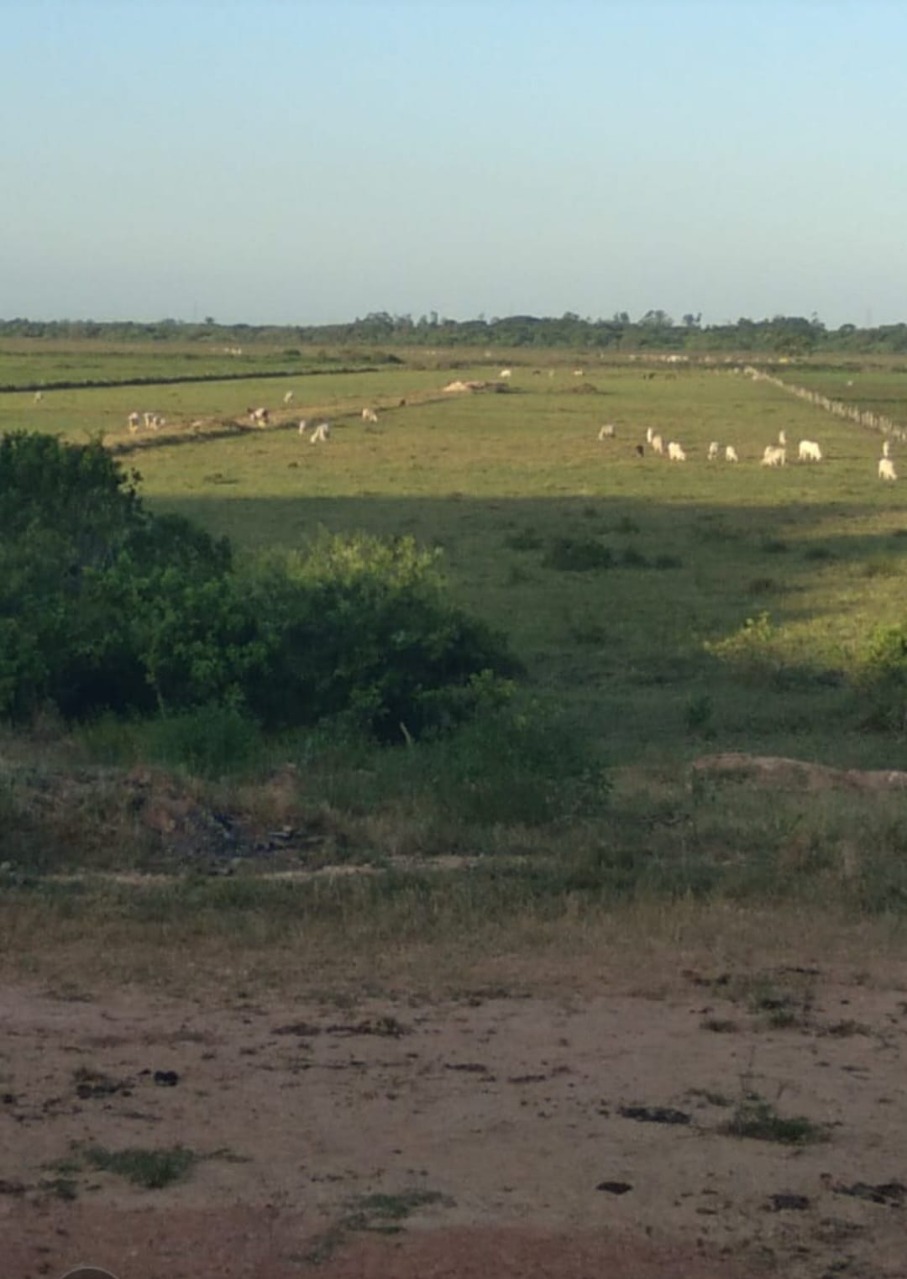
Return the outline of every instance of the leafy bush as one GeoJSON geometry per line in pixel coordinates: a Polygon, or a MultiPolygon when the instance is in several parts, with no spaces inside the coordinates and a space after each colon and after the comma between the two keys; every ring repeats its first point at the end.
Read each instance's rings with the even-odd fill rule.
{"type": "Polygon", "coordinates": [[[180,518],[147,513],[135,491],[136,475],[126,476],[98,443],[72,447],[49,437],[21,433],[2,438],[0,452],[0,717],[24,720],[49,703],[71,720],[106,712],[176,714],[199,707],[229,706],[269,728],[313,723],[344,713],[382,740],[401,740],[454,725],[477,708],[476,676],[511,677],[522,670],[500,635],[447,603],[435,553],[420,551],[410,538],[387,544],[366,538],[317,538],[306,553],[235,567],[230,548],[180,518]]]}
{"type": "Polygon", "coordinates": [[[482,825],[516,823],[531,826],[562,820],[599,815],[607,806],[610,788],[602,761],[594,758],[588,742],[558,716],[537,706],[521,709],[505,704],[463,725],[456,734],[422,745],[416,767],[430,779],[432,795],[442,812],[482,825]]]}
{"type": "Polygon", "coordinates": [[[265,750],[259,725],[234,706],[213,706],[209,705],[158,719],[148,726],[150,731],[143,737],[143,755],[153,761],[170,767],[183,766],[195,776],[216,778],[247,769],[260,759],[265,750]]]}
{"type": "Polygon", "coordinates": [[[563,537],[554,540],[543,561],[546,567],[562,571],[591,571],[610,568],[614,562],[614,556],[611,549],[591,539],[582,539],[563,537]]]}
{"type": "Polygon", "coordinates": [[[467,849],[474,853],[487,847],[482,831],[503,826],[534,828],[599,816],[610,807],[610,784],[600,746],[568,721],[560,709],[523,695],[512,685],[478,676],[471,691],[478,712],[449,732],[431,732],[402,751],[386,752],[332,722],[314,730],[304,758],[298,758],[310,796],[321,796],[332,808],[359,813],[381,811],[395,814],[403,830],[411,820],[422,833],[430,829],[429,847],[467,849]]]}
{"type": "Polygon", "coordinates": [[[870,638],[859,679],[859,690],[863,705],[863,722],[865,727],[881,731],[903,732],[907,726],[907,626],[897,625],[877,629],[870,638]]]}

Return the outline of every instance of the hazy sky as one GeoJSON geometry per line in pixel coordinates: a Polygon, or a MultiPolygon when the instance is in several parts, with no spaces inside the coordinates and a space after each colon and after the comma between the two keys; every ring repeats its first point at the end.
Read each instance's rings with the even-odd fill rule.
{"type": "Polygon", "coordinates": [[[830,326],[907,320],[907,5],[901,0],[0,0],[0,318],[215,319],[224,322],[323,323],[384,311],[465,318],[514,314],[608,316],[618,311],[702,312],[704,322],[816,312],[830,326]]]}

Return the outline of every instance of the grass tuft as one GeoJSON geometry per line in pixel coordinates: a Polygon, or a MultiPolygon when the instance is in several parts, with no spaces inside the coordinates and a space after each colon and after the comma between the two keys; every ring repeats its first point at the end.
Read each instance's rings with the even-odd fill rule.
{"type": "Polygon", "coordinates": [[[726,1135],[794,1146],[802,1146],[827,1141],[829,1137],[828,1127],[803,1117],[781,1117],[765,1099],[752,1095],[739,1102],[732,1117],[719,1130],[726,1135]]]}

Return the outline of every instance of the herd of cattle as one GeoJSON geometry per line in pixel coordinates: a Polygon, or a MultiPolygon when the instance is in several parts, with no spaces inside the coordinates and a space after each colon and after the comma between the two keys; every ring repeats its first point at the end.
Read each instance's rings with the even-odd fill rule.
{"type": "MultiPolygon", "coordinates": [[[[673,462],[687,462],[687,452],[679,442],[666,439],[651,427],[646,431],[646,446],[639,442],[634,446],[637,456],[645,458],[648,447],[653,454],[666,457],[673,462]]],[[[760,461],[761,465],[770,468],[784,467],[788,461],[786,431],[780,430],[777,443],[765,445],[760,461]]],[[[707,461],[714,462],[723,458],[726,462],[737,463],[740,459],[735,446],[730,444],[722,446],[718,441],[712,441],[708,446],[707,461]]],[[[804,463],[818,463],[824,459],[820,445],[813,440],[801,439],[797,449],[797,460],[804,463]]],[[[882,456],[878,462],[878,477],[886,481],[893,481],[898,478],[890,452],[890,440],[884,439],[882,445],[882,456]]],[[[599,429],[598,438],[600,442],[617,438],[618,432],[615,423],[606,423],[599,429]]]]}
{"type": "MultiPolygon", "coordinates": [[[[644,458],[648,450],[673,462],[687,462],[687,450],[677,440],[667,440],[653,428],[648,427],[645,444],[638,443],[634,446],[637,457],[644,458]]],[[[784,467],[788,461],[786,433],[781,429],[777,442],[765,446],[759,464],[768,468],[784,467]]],[[[141,428],[156,430],[166,425],[166,417],[157,413],[132,411],[127,419],[130,432],[135,433],[141,428]]],[[[328,421],[320,421],[311,426],[305,418],[298,423],[298,434],[314,444],[328,442],[332,428],[328,421]]],[[[707,462],[723,461],[736,464],[741,459],[735,446],[711,441],[707,451],[707,462]]],[[[882,455],[878,460],[877,471],[880,481],[895,481],[898,477],[891,455],[890,438],[882,441],[882,455]]],[[[820,463],[823,459],[822,449],[815,440],[801,439],[797,448],[797,460],[802,463],[820,463]]],[[[251,426],[262,428],[270,426],[271,414],[267,407],[246,408],[246,415],[251,426]]],[[[598,441],[615,440],[619,434],[615,423],[606,423],[599,428],[598,441]]],[[[377,424],[379,415],[372,407],[361,409],[361,420],[368,424],[377,424]]],[[[451,383],[444,391],[484,388],[488,384],[468,383],[451,383]]],[[[513,374],[510,368],[500,371],[498,383],[507,383],[513,374]]],[[[283,406],[289,406],[294,396],[290,389],[283,396],[283,406]]],[[[745,369],[747,373],[760,378],[767,376],[755,370],[745,369]]],[[[42,402],[43,394],[38,390],[34,396],[35,404],[42,402]]],[[[829,400],[827,405],[836,411],[840,406],[829,400]]],[[[777,379],[769,379],[789,389],[777,379]]],[[[581,376],[582,370],[574,370],[576,376],[581,376]]],[[[818,399],[812,392],[808,398],[818,399]]],[[[203,424],[200,420],[194,426],[203,424]]]]}

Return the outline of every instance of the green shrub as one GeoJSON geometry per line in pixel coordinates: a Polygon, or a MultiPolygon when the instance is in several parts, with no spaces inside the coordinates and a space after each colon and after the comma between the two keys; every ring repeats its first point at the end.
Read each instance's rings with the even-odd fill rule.
{"type": "Polygon", "coordinates": [[[865,727],[880,731],[904,732],[907,727],[907,626],[897,625],[877,629],[870,638],[858,681],[862,707],[862,721],[865,727]]]}
{"type": "Polygon", "coordinates": [[[582,539],[563,537],[554,540],[544,558],[543,563],[547,567],[561,571],[591,571],[610,568],[614,562],[614,556],[611,549],[591,539],[582,539]]]}
{"type": "Polygon", "coordinates": [[[534,529],[528,527],[507,535],[504,540],[504,545],[509,549],[519,551],[531,551],[541,549],[544,544],[543,537],[534,529]]]}
{"type": "Polygon", "coordinates": [[[504,704],[472,719],[452,735],[421,745],[415,763],[442,813],[481,825],[512,823],[533,826],[555,821],[598,815],[607,807],[610,789],[602,760],[595,757],[586,742],[558,715],[537,705],[523,710],[504,704]]]}
{"type": "Polygon", "coordinates": [[[479,704],[477,678],[509,678],[522,672],[501,635],[446,602],[436,552],[419,551],[411,538],[385,544],[374,539],[318,537],[304,554],[265,558],[239,570],[228,546],[175,516],[155,517],[145,510],[135,492],[136,475],[126,477],[100,445],[74,446],[23,433],[0,440],[0,717],[25,720],[50,703],[69,720],[86,719],[104,712],[177,715],[203,707],[201,759],[211,762],[210,707],[227,708],[272,729],[307,724],[344,714],[385,742],[444,730],[470,716],[479,704]]]}
{"type": "Polygon", "coordinates": [[[648,567],[648,561],[645,555],[639,551],[637,547],[631,545],[626,547],[621,554],[621,562],[624,567],[648,567]]]}
{"type": "Polygon", "coordinates": [[[247,770],[265,751],[260,727],[237,707],[230,705],[208,705],[173,716],[161,717],[154,721],[143,740],[144,753],[151,761],[165,765],[183,767],[196,776],[218,778],[235,771],[247,770]]]}

